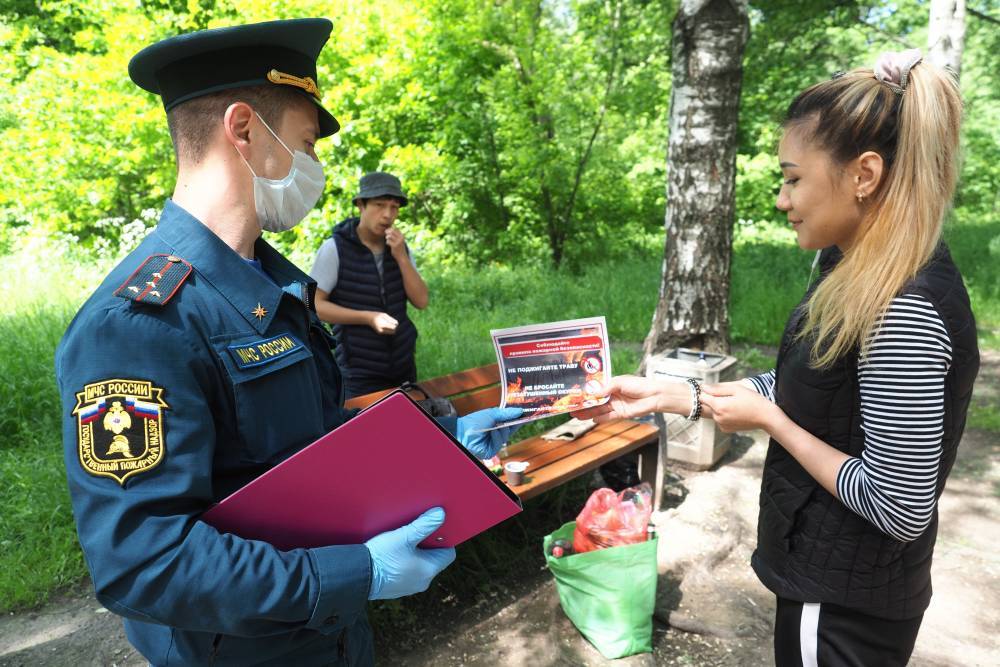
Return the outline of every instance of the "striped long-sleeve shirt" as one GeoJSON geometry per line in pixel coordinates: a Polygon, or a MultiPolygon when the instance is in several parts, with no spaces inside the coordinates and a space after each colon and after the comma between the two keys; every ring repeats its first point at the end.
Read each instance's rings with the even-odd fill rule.
{"type": "MultiPolygon", "coordinates": [[[[905,294],[893,300],[869,337],[868,351],[859,361],[858,372],[864,447],[860,457],[852,457],[841,466],[836,481],[838,495],[845,505],[889,535],[901,541],[911,541],[919,537],[929,524],[933,516],[938,472],[942,451],[945,379],[951,365],[952,355],[950,340],[941,318],[930,302],[920,295],[905,294]]],[[[746,380],[756,391],[774,401],[774,370],[746,380]]]]}

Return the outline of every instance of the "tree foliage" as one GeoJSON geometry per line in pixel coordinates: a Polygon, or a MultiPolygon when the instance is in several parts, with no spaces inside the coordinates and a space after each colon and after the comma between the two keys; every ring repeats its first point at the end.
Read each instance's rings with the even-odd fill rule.
{"type": "MultiPolygon", "coordinates": [[[[0,3],[0,64],[9,77],[0,92],[0,250],[30,236],[41,236],[115,255],[156,220],[152,214],[171,193],[174,180],[173,156],[160,101],[135,87],[126,76],[128,59],[145,45],[181,31],[286,17],[329,16],[335,28],[319,64],[325,103],[344,125],[339,135],[319,145],[329,181],[319,209],[292,232],[273,237],[284,248],[311,252],[338,221],[352,213],[351,199],[361,173],[381,167],[399,173],[412,198],[401,223],[418,251],[441,263],[526,262],[579,266],[607,253],[624,257],[662,232],[666,181],[667,109],[670,93],[670,27],[676,4],[662,0],[431,0],[401,3],[384,0],[168,0],[8,1],[0,3]]],[[[751,36],[745,56],[738,157],[737,218],[745,222],[778,219],[772,206],[779,174],[773,157],[777,120],[795,92],[839,69],[872,63],[879,50],[926,44],[927,4],[916,0],[875,5],[838,1],[763,0],[751,3],[751,36]]],[[[970,15],[962,80],[967,103],[965,167],[957,204],[977,216],[995,216],[1000,175],[1000,93],[996,80],[1000,26],[970,15]]],[[[997,14],[984,0],[978,12],[997,14]]]]}

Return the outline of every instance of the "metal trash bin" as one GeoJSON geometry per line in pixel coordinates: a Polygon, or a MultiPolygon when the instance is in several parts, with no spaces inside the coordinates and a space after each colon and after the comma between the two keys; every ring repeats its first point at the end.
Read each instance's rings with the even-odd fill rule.
{"type": "MultiPolygon", "coordinates": [[[[655,418],[660,431],[660,444],[661,460],[670,459],[683,462],[699,470],[709,469],[727,452],[730,444],[729,434],[723,433],[712,420],[703,418],[695,422],[688,421],[685,416],[656,413],[655,418]]],[[[688,378],[694,378],[709,384],[736,380],[736,357],[681,348],[677,348],[652,357],[647,361],[646,376],[683,382],[688,378]]]]}

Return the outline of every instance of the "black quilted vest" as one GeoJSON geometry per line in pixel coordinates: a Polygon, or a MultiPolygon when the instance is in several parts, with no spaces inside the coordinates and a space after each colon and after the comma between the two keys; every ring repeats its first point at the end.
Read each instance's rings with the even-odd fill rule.
{"type": "MultiPolygon", "coordinates": [[[[878,617],[897,620],[917,617],[925,611],[931,596],[931,560],[937,533],[937,511],[924,533],[913,542],[899,542],[847,508],[819,485],[781,445],[771,439],[766,457],[761,488],[757,546],[751,564],[763,584],[778,596],[797,601],[832,603],[878,617]]],[[[802,323],[802,309],[811,289],[787,323],[777,358],[775,401],[792,420],[826,443],[857,458],[863,449],[856,352],[839,359],[830,369],[818,370],[809,367],[810,340],[793,340],[802,323]]],[[[934,305],[943,320],[951,341],[953,360],[946,380],[943,452],[938,475],[937,495],[938,499],[954,462],[979,364],[975,323],[964,283],[945,246],[941,244],[930,261],[902,292],[921,294],[934,305]]],[[[827,249],[821,259],[824,277],[841,257],[837,249],[827,249]]]]}
{"type": "Polygon", "coordinates": [[[352,378],[385,378],[391,384],[398,384],[404,380],[412,378],[417,330],[407,315],[407,299],[399,266],[387,248],[383,258],[383,274],[379,275],[373,254],[360,240],[357,233],[359,218],[349,218],[336,226],[333,232],[339,256],[339,270],[337,283],[330,295],[332,302],[348,309],[386,312],[399,322],[394,335],[380,335],[367,325],[333,325],[333,333],[337,343],[335,350],[338,364],[352,378]]]}

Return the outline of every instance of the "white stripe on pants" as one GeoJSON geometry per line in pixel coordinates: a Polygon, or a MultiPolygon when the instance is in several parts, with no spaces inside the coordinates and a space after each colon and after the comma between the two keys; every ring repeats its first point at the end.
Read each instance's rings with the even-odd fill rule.
{"type": "Polygon", "coordinates": [[[801,611],[800,632],[800,648],[803,667],[818,667],[817,653],[818,639],[818,625],[820,610],[820,603],[803,603],[801,611]]]}

